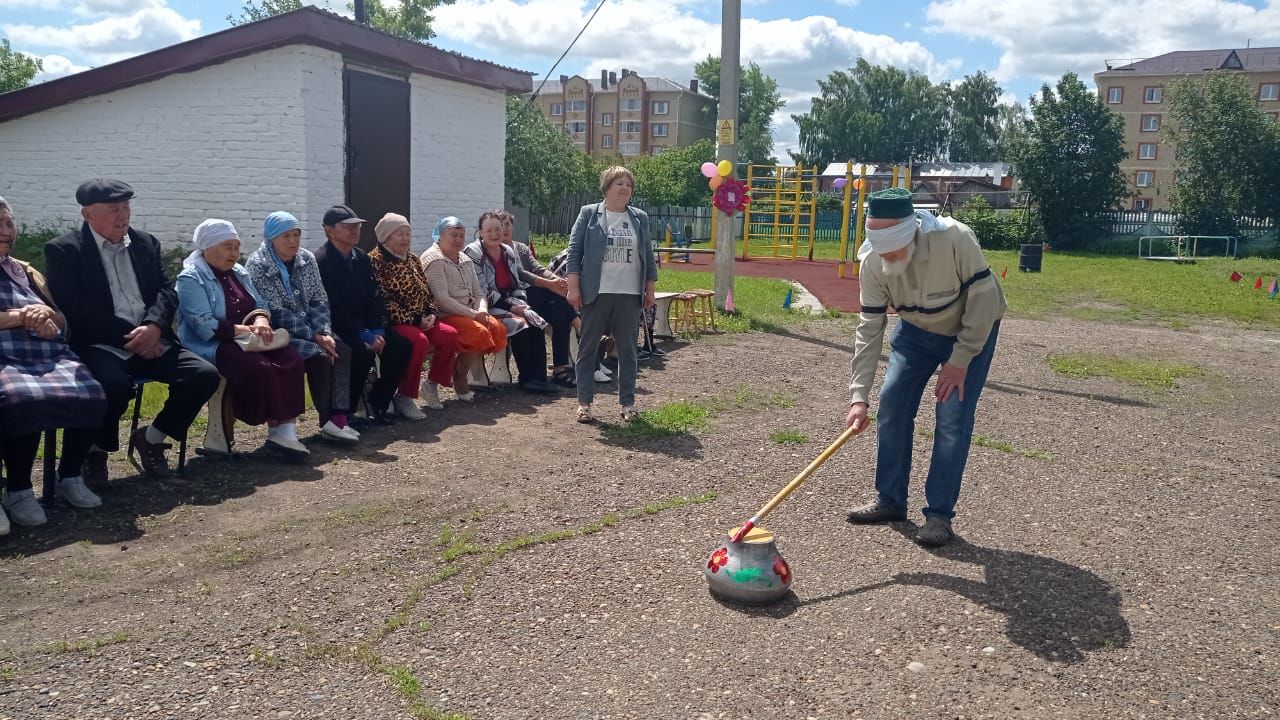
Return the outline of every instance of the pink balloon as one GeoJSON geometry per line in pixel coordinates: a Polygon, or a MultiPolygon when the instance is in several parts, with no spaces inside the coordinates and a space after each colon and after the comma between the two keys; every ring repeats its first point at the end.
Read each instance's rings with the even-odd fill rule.
{"type": "Polygon", "coordinates": [[[700,170],[702,175],[707,178],[714,178],[717,174],[717,167],[715,163],[711,162],[706,162],[701,165],[700,170]]]}

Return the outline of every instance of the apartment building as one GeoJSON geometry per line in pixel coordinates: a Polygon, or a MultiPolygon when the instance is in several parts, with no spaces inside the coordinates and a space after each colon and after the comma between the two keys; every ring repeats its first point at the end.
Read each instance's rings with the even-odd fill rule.
{"type": "Polygon", "coordinates": [[[699,91],[697,80],[691,80],[687,87],[661,77],[640,75],[624,68],[620,74],[602,70],[599,78],[588,80],[580,76],[561,76],[558,82],[548,81],[537,97],[536,103],[547,119],[564,130],[578,147],[596,158],[629,157],[645,154],[659,155],[666,148],[688,146],[703,138],[713,139],[715,135],[715,99],[699,91]]]}
{"type": "Polygon", "coordinates": [[[1166,88],[1174,81],[1184,76],[1218,70],[1242,73],[1255,91],[1260,106],[1276,121],[1280,112],[1280,47],[1170,52],[1156,57],[1125,62],[1108,62],[1106,70],[1093,75],[1098,91],[1107,107],[1125,119],[1125,142],[1130,156],[1120,164],[1136,195],[1129,200],[1132,210],[1162,210],[1168,208],[1173,176],[1173,150],[1162,138],[1161,131],[1169,121],[1169,109],[1164,97],[1166,88]]]}

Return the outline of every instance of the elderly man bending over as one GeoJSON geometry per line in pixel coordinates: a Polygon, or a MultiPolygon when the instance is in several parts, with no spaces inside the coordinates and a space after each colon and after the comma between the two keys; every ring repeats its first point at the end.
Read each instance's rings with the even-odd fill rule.
{"type": "Polygon", "coordinates": [[[866,225],[868,241],[859,251],[861,309],[852,362],[851,405],[845,422],[860,431],[868,425],[868,398],[881,350],[887,310],[892,305],[901,317],[892,336],[889,363],[880,394],[877,437],[876,500],[849,513],[848,520],[855,524],[905,520],[916,413],[929,380],[936,371],[936,427],[930,467],[926,482],[925,524],[915,538],[923,546],[940,546],[952,540],[951,524],[969,451],[977,403],[990,366],[1006,301],[971,229],[959,222],[914,211],[909,190],[893,188],[870,194],[866,225]]]}

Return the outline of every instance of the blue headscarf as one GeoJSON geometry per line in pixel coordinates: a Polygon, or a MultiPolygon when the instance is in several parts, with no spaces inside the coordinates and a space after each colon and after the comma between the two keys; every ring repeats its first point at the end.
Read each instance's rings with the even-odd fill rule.
{"type": "Polygon", "coordinates": [[[461,228],[465,228],[464,223],[458,218],[454,216],[447,216],[439,219],[435,225],[432,232],[432,244],[437,243],[444,230],[455,227],[461,228]]]}
{"type": "Polygon", "coordinates": [[[264,243],[268,253],[279,270],[286,295],[293,296],[293,291],[290,274],[286,265],[278,256],[275,251],[272,242],[274,238],[288,231],[300,228],[300,224],[296,217],[286,211],[276,211],[267,216],[264,223],[264,243]]]}

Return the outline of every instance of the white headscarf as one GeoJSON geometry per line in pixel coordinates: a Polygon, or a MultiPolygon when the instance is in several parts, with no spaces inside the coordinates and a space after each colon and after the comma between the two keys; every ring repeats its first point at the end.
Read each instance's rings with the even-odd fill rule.
{"type": "Polygon", "coordinates": [[[873,252],[880,253],[892,252],[906,246],[913,238],[917,229],[926,234],[949,228],[955,221],[950,218],[939,217],[926,210],[916,210],[913,218],[909,218],[898,224],[881,230],[866,229],[866,236],[857,253],[857,259],[861,262],[873,252]]]}
{"type": "Polygon", "coordinates": [[[219,219],[207,219],[198,225],[193,233],[194,250],[183,262],[184,267],[191,267],[203,260],[202,255],[203,251],[229,240],[239,238],[238,232],[231,222],[219,219]]]}

